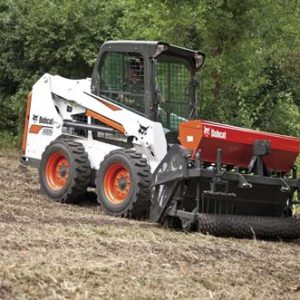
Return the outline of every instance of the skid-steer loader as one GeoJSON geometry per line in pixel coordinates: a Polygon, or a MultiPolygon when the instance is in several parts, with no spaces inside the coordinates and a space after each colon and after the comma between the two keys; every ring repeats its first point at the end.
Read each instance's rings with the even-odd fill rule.
{"type": "Polygon", "coordinates": [[[96,187],[98,201],[108,214],[133,218],[149,218],[154,222],[188,231],[196,230],[220,236],[253,237],[268,239],[294,239],[300,237],[300,220],[293,216],[293,206],[299,203],[300,182],[297,178],[297,170],[294,164],[299,152],[300,139],[292,137],[246,129],[197,119],[196,72],[203,66],[205,57],[203,53],[160,42],[144,41],[108,41],[101,46],[91,79],[75,80],[44,74],[34,85],[28,97],[21,160],[23,164],[38,167],[41,190],[54,201],[66,203],[84,199],[88,187],[96,187]]]}

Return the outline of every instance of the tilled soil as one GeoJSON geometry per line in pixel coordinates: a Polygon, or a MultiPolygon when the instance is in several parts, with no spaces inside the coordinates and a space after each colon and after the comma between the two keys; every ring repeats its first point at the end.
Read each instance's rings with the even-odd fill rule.
{"type": "Polygon", "coordinates": [[[206,299],[300,299],[300,242],[268,242],[253,240],[224,239],[198,234],[186,234],[165,229],[153,224],[106,216],[97,204],[92,193],[78,205],[63,205],[50,201],[40,192],[36,170],[21,166],[16,155],[1,153],[0,161],[0,299],[206,299]]]}

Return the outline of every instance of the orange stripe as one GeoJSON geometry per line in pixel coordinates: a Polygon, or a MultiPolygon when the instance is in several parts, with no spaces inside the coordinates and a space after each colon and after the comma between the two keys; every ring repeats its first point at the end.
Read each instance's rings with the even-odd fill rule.
{"type": "Polygon", "coordinates": [[[34,134],[38,134],[40,131],[44,126],[40,125],[31,125],[29,132],[34,134]]]}
{"type": "Polygon", "coordinates": [[[32,92],[30,92],[27,97],[26,111],[25,118],[24,128],[23,132],[22,147],[22,151],[23,155],[25,155],[26,149],[27,140],[28,132],[29,119],[31,104],[32,96],[32,92]]]}
{"type": "Polygon", "coordinates": [[[86,113],[86,115],[98,120],[99,121],[119,131],[124,134],[125,134],[125,128],[120,124],[112,120],[101,115],[90,110],[87,110],[86,113]]]}
{"type": "Polygon", "coordinates": [[[102,104],[106,106],[112,110],[115,111],[121,110],[122,109],[112,104],[101,99],[98,100],[102,103],[102,104]]]}

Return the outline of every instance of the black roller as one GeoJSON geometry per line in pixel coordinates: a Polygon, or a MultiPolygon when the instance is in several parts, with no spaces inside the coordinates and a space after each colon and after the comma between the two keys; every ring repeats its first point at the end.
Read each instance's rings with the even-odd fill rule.
{"type": "Polygon", "coordinates": [[[252,216],[230,215],[202,214],[198,214],[198,231],[206,234],[206,233],[217,236],[224,237],[247,238],[254,238],[268,240],[291,240],[300,238],[300,219],[292,217],[264,217],[252,216]]]}

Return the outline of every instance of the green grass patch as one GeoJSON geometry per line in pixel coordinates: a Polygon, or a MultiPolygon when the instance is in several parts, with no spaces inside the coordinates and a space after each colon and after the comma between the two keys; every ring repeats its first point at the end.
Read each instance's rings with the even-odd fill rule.
{"type": "Polygon", "coordinates": [[[7,150],[9,149],[14,150],[18,150],[20,147],[20,138],[17,136],[9,132],[3,131],[4,132],[0,132],[0,150],[7,150]]]}

